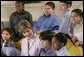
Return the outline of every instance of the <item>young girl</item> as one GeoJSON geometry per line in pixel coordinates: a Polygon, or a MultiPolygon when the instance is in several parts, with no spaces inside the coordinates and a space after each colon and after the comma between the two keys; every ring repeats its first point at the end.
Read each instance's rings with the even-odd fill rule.
{"type": "Polygon", "coordinates": [[[72,39],[76,44],[77,45],[82,45],[83,47],[83,11],[79,9],[75,9],[73,10],[72,11],[71,16],[72,22],[73,20],[74,26],[73,33],[74,35],[72,39]]]}
{"type": "Polygon", "coordinates": [[[31,25],[28,21],[24,20],[22,20],[19,25],[20,30],[21,34],[22,32],[23,38],[21,42],[21,56],[37,56],[38,49],[40,48],[39,43],[40,40],[39,39],[34,33],[32,30],[32,26],[31,25]]]}
{"type": "Polygon", "coordinates": [[[2,44],[0,45],[2,46],[1,50],[4,55],[9,56],[19,56],[20,55],[20,51],[15,48],[13,47],[15,47],[15,43],[11,40],[12,32],[9,28],[4,28],[1,33],[2,40],[2,44]]]}
{"type": "Polygon", "coordinates": [[[52,47],[55,51],[58,57],[59,56],[69,56],[69,54],[65,45],[66,45],[67,41],[67,40],[66,36],[62,33],[59,33],[55,35],[52,39],[52,47]]]}

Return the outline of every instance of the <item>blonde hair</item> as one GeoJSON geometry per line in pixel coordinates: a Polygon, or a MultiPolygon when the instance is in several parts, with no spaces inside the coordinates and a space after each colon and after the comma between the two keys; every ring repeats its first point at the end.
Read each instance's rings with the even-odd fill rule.
{"type": "Polygon", "coordinates": [[[19,32],[23,33],[21,32],[23,32],[25,28],[29,28],[32,29],[32,25],[30,24],[31,23],[26,20],[21,20],[19,24],[19,32]]]}

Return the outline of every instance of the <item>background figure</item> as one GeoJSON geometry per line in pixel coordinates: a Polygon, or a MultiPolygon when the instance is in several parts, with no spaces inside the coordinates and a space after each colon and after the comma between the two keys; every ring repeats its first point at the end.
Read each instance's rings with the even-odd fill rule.
{"type": "Polygon", "coordinates": [[[33,25],[32,16],[30,13],[24,10],[24,3],[19,1],[18,0],[15,4],[16,11],[14,12],[10,15],[10,19],[9,23],[10,27],[13,32],[13,38],[14,36],[13,40],[16,41],[17,41],[22,38],[20,33],[18,31],[18,25],[21,20],[25,20],[29,21],[31,25],[33,25]]]}
{"type": "Polygon", "coordinates": [[[69,34],[72,38],[73,34],[73,22],[71,20],[71,16],[70,18],[71,14],[71,12],[72,8],[71,10],[72,2],[73,1],[60,1],[61,6],[60,4],[61,9],[63,12],[63,17],[64,17],[60,27],[59,30],[59,32],[66,34],[69,34]]]}
{"type": "Polygon", "coordinates": [[[48,30],[55,30],[55,27],[58,29],[61,23],[61,19],[56,15],[54,11],[55,7],[55,4],[52,2],[47,2],[44,7],[44,14],[41,16],[33,27],[33,31],[37,33],[38,34],[39,34],[43,31],[48,30]]]}

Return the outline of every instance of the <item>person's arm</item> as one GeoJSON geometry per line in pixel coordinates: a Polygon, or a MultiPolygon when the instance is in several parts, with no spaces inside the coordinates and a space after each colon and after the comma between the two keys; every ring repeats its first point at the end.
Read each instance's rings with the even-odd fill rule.
{"type": "Polygon", "coordinates": [[[41,23],[39,23],[43,21],[40,20],[40,17],[37,22],[36,20],[36,22],[33,26],[33,30],[34,32],[39,31],[40,27],[41,27],[41,23]]]}
{"type": "Polygon", "coordinates": [[[73,36],[72,39],[72,40],[75,44],[78,40],[76,36],[73,36]]]}
{"type": "Polygon", "coordinates": [[[82,46],[83,44],[83,42],[81,41],[77,41],[75,44],[79,46],[82,46]]]}
{"type": "Polygon", "coordinates": [[[36,31],[36,34],[39,35],[41,35],[39,34],[45,30],[39,30],[41,31],[36,31]]]}
{"type": "Polygon", "coordinates": [[[56,17],[53,17],[52,24],[52,28],[51,26],[52,30],[58,30],[62,21],[58,16],[54,16],[56,17]]]}
{"type": "Polygon", "coordinates": [[[11,40],[10,39],[9,46],[10,47],[15,47],[15,42],[11,40]]]}

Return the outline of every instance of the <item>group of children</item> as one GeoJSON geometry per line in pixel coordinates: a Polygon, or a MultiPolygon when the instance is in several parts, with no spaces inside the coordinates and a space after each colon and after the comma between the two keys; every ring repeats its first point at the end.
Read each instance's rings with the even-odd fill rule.
{"type": "MultiPolygon", "coordinates": [[[[51,30],[45,30],[40,32],[40,35],[38,35],[35,31],[34,33],[32,25],[26,20],[22,20],[19,24],[19,28],[18,26],[19,29],[19,32],[22,33],[23,38],[20,40],[21,48],[20,50],[17,49],[15,43],[11,40],[12,38],[11,39],[12,34],[11,30],[8,28],[6,28],[2,29],[1,34],[2,37],[1,42],[1,51],[2,55],[11,56],[70,56],[70,55],[66,47],[67,41],[68,43],[67,39],[69,38],[74,45],[75,45],[76,42],[78,46],[78,44],[82,46],[83,46],[83,39],[81,40],[77,40],[80,38],[76,39],[78,38],[75,39],[74,34],[76,33],[73,33],[75,29],[74,30],[74,26],[76,26],[76,24],[80,24],[82,27],[83,28],[82,24],[83,25],[82,21],[83,19],[83,12],[79,9],[75,9],[70,12],[72,13],[69,13],[70,9],[69,10],[70,6],[71,8],[72,2],[65,1],[61,1],[62,10],[64,11],[64,19],[61,26],[59,27],[59,31],[60,32],[56,33],[51,30]],[[73,32],[71,31],[72,29],[73,26],[73,32]],[[68,13],[70,14],[72,15],[68,15],[68,13]],[[71,22],[72,21],[74,22],[71,22]]],[[[79,31],[77,32],[82,32],[81,34],[83,34],[83,32],[84,31],[79,31]]],[[[81,36],[82,38],[84,37],[82,36],[81,36]]]]}
{"type": "Polygon", "coordinates": [[[67,40],[67,39],[65,35],[61,33],[55,34],[54,32],[48,31],[43,31],[40,35],[39,37],[33,33],[32,29],[28,26],[25,24],[27,24],[25,21],[24,27],[22,28],[24,28],[22,33],[23,33],[24,38],[21,40],[21,54],[20,51],[19,51],[15,48],[15,44],[14,46],[12,42],[14,41],[10,41],[11,37],[10,39],[11,35],[10,32],[5,29],[4,30],[3,32],[2,30],[2,34],[3,44],[2,42],[3,46],[2,44],[2,49],[1,49],[3,54],[7,56],[21,56],[19,55],[24,56],[68,56],[67,50],[65,49],[64,48],[65,44],[66,46],[67,40]],[[4,50],[5,48],[5,52],[4,50]]]}

